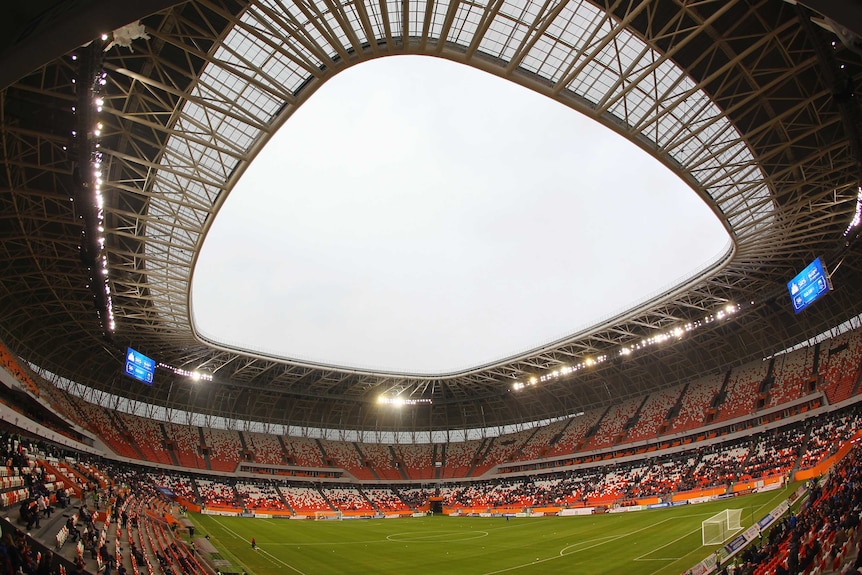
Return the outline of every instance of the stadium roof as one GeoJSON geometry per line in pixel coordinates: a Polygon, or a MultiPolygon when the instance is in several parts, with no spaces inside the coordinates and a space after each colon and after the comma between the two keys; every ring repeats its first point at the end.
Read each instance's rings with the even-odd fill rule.
{"type": "Polygon", "coordinates": [[[212,416],[335,429],[419,431],[497,426],[566,415],[692,380],[786,348],[862,313],[862,274],[856,228],[845,236],[858,204],[862,159],[862,110],[854,89],[862,71],[855,7],[848,1],[826,5],[827,15],[779,0],[627,3],[414,1],[369,3],[304,2],[150,1],[122,7],[105,0],[34,3],[17,8],[0,48],[3,174],[0,183],[0,339],[27,362],[98,391],[212,416]],[[725,260],[703,276],[619,316],[523,356],[457,373],[424,377],[341,369],[237,352],[202,341],[191,329],[188,300],[190,275],[207,227],[237,179],[270,137],[321,84],[350,65],[393,54],[427,54],[473,66],[535,90],[593,118],[637,143],[685,180],[722,219],[735,244],[725,260]],[[798,316],[792,312],[785,283],[818,255],[833,272],[834,292],[798,316]],[[160,368],[155,386],[144,386],[122,374],[126,344],[181,372],[205,372],[213,381],[200,381],[160,368]],[[376,403],[380,394],[419,402],[398,411],[376,403]]]}

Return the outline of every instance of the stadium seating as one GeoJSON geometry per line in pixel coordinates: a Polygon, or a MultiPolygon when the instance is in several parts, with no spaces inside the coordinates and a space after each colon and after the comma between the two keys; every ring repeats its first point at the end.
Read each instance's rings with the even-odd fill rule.
{"type": "Polygon", "coordinates": [[[200,479],[196,479],[197,489],[200,494],[204,506],[211,508],[218,508],[239,509],[241,506],[237,498],[233,485],[229,484],[225,482],[212,479],[200,479]]]}
{"type": "Polygon", "coordinates": [[[76,411],[82,414],[84,419],[87,423],[87,428],[91,429],[111,450],[122,456],[137,459],[140,455],[126,438],[121,430],[115,425],[110,412],[98,406],[70,396],[71,402],[76,405],[76,411]]]}
{"type": "Polygon", "coordinates": [[[398,493],[401,499],[409,508],[418,509],[428,504],[429,498],[434,496],[434,491],[421,487],[415,487],[409,486],[398,488],[398,493]]]}
{"type": "Polygon", "coordinates": [[[858,329],[838,336],[820,343],[818,362],[818,375],[821,381],[821,385],[831,404],[839,403],[850,397],[859,379],[860,369],[862,361],[862,330],[858,329]]]}
{"type": "Polygon", "coordinates": [[[731,372],[726,389],[726,398],[720,406],[719,415],[715,421],[727,421],[748,415],[755,411],[760,386],[767,374],[768,362],[758,360],[749,363],[739,368],[734,368],[731,372]]]}
{"type": "Polygon", "coordinates": [[[295,465],[309,467],[324,467],[323,454],[316,440],[302,437],[285,437],[284,440],[288,450],[288,456],[295,465]]]}
{"type": "Polygon", "coordinates": [[[553,456],[569,454],[578,451],[585,439],[588,432],[596,425],[604,410],[600,409],[593,409],[580,416],[574,417],[572,422],[565,428],[557,442],[553,444],[547,453],[548,456],[553,456]]]}
{"type": "Polygon", "coordinates": [[[518,432],[506,434],[490,439],[490,445],[485,452],[484,455],[474,468],[473,475],[477,476],[481,475],[495,465],[509,461],[520,451],[520,447],[532,436],[535,430],[530,428],[518,432]]]}
{"type": "Polygon", "coordinates": [[[281,465],[285,463],[286,455],[277,435],[255,432],[244,432],[248,449],[254,453],[254,460],[258,463],[277,465],[281,465]]]}
{"type": "Polygon", "coordinates": [[[759,437],[753,439],[748,459],[745,463],[744,471],[738,475],[738,480],[745,480],[779,475],[784,476],[795,466],[803,447],[806,431],[802,426],[793,426],[782,429],[777,429],[761,433],[759,437]]]}
{"type": "Polygon", "coordinates": [[[484,442],[477,440],[470,440],[462,442],[451,442],[445,445],[445,460],[443,465],[442,478],[466,477],[473,466],[480,456],[480,450],[484,442]]]}
{"type": "Polygon", "coordinates": [[[200,428],[194,426],[165,423],[165,431],[178,462],[180,466],[195,468],[206,468],[201,452],[200,428]]]}
{"type": "Polygon", "coordinates": [[[627,442],[636,442],[655,438],[659,433],[670,411],[680,398],[683,386],[675,386],[675,387],[653,393],[647,399],[640,410],[637,424],[628,432],[627,442]]]}
{"type": "Polygon", "coordinates": [[[190,502],[198,504],[202,502],[195,492],[191,479],[185,476],[160,473],[150,473],[149,477],[153,485],[159,487],[166,487],[177,496],[190,502]]]}
{"type": "Polygon", "coordinates": [[[680,402],[680,412],[671,422],[666,432],[668,435],[681,433],[693,430],[706,424],[707,416],[710,411],[712,404],[722,385],[722,375],[712,375],[695,380],[688,385],[680,402]]]}
{"type": "Polygon", "coordinates": [[[141,454],[144,460],[169,465],[174,464],[165,447],[165,438],[160,425],[157,421],[123,413],[117,411],[117,414],[132,438],[135,447],[141,454]]]}
{"type": "Polygon", "coordinates": [[[697,482],[696,487],[706,487],[712,485],[725,485],[736,480],[739,472],[748,456],[750,442],[747,439],[712,445],[703,449],[700,458],[693,471],[693,476],[697,482]]]}
{"type": "Polygon", "coordinates": [[[251,511],[284,511],[287,509],[284,501],[274,486],[265,482],[255,483],[237,482],[235,487],[241,502],[244,509],[251,511]]]}
{"type": "Polygon", "coordinates": [[[403,463],[402,469],[409,479],[430,479],[434,477],[435,469],[433,459],[436,446],[434,444],[426,443],[422,444],[400,444],[392,447],[403,463]]]}
{"type": "Polygon", "coordinates": [[[530,438],[521,446],[519,459],[524,460],[529,460],[538,459],[547,455],[552,446],[552,442],[556,442],[559,438],[563,431],[571,422],[573,418],[564,418],[552,423],[540,426],[530,438]]]}
{"type": "MultiPolygon", "coordinates": [[[[361,443],[356,445],[369,465],[367,471],[371,473],[374,479],[387,480],[403,480],[404,478],[396,466],[392,451],[389,446],[384,444],[361,443]]],[[[357,476],[363,478],[368,478],[366,477],[357,476]]]]}
{"type": "Polygon", "coordinates": [[[345,513],[350,514],[360,513],[367,514],[375,512],[371,504],[356,487],[344,486],[322,486],[321,491],[326,498],[339,510],[345,513]]]}
{"type": "Polygon", "coordinates": [[[293,511],[300,515],[313,515],[318,511],[333,511],[333,507],[329,503],[317,489],[311,486],[289,485],[281,485],[277,489],[293,511]]]}
{"type": "Polygon", "coordinates": [[[807,386],[813,376],[814,349],[810,347],[805,347],[776,357],[773,369],[774,382],[769,392],[769,400],[766,407],[775,407],[795,400],[809,393],[807,386]]]}
{"type": "Polygon", "coordinates": [[[812,468],[827,457],[834,454],[841,445],[847,442],[858,429],[858,423],[861,418],[859,404],[855,404],[838,412],[825,414],[812,423],[806,448],[799,462],[799,469],[805,469],[812,468]]]}
{"type": "Polygon", "coordinates": [[[625,427],[628,421],[635,413],[644,398],[638,397],[611,406],[605,415],[600,421],[599,426],[594,435],[590,437],[583,449],[584,451],[609,447],[621,442],[628,430],[625,427]]]}
{"type": "Polygon", "coordinates": [[[204,428],[205,445],[209,448],[208,453],[210,463],[213,470],[226,471],[234,471],[237,467],[242,457],[242,445],[237,431],[212,428],[204,428]]]}
{"type": "Polygon", "coordinates": [[[403,500],[394,492],[390,489],[380,488],[363,488],[362,491],[367,499],[371,502],[372,506],[379,511],[384,513],[391,512],[408,511],[409,509],[403,500]]]}
{"type": "Polygon", "coordinates": [[[361,454],[354,443],[348,442],[327,440],[321,439],[320,444],[329,460],[326,466],[333,467],[339,467],[346,470],[354,476],[361,479],[374,479],[373,474],[363,460],[361,454]]]}

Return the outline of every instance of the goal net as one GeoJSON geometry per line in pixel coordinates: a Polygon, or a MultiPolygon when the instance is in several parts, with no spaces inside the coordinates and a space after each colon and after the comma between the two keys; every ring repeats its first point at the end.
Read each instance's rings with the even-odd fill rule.
{"type": "Polygon", "coordinates": [[[314,511],[314,520],[337,520],[342,518],[342,511],[314,511]]]}
{"type": "Polygon", "coordinates": [[[703,545],[715,545],[720,544],[727,540],[731,536],[742,529],[740,522],[742,509],[727,509],[702,522],[702,537],[703,545]]]}

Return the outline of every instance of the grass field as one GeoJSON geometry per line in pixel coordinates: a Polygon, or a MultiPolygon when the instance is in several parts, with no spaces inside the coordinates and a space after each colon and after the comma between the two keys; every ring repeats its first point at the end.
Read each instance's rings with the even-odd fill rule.
{"type": "Polygon", "coordinates": [[[246,571],[251,575],[299,574],[304,575],[355,574],[419,575],[432,574],[474,575],[515,574],[560,574],[593,575],[602,574],[649,575],[680,574],[716,549],[701,546],[701,521],[726,508],[743,508],[743,527],[747,527],[789,496],[792,486],[782,490],[702,504],[628,513],[571,517],[511,518],[446,517],[442,516],[385,520],[300,521],[193,515],[197,537],[208,534],[222,558],[232,563],[222,571],[246,571]],[[251,549],[250,538],[255,537],[259,549],[251,549]]]}

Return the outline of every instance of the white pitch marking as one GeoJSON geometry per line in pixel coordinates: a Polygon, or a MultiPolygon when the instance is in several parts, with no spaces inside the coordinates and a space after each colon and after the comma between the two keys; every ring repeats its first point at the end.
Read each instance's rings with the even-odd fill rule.
{"type": "MultiPolygon", "coordinates": [[[[261,552],[265,554],[271,560],[282,565],[287,568],[292,570],[300,575],[306,575],[305,573],[280,559],[267,552],[264,550],[258,548],[261,552]]],[[[233,530],[217,521],[216,521],[223,529],[233,534],[235,538],[238,538],[242,540],[247,541],[250,545],[250,540],[246,540],[240,536],[233,530]]]]}

